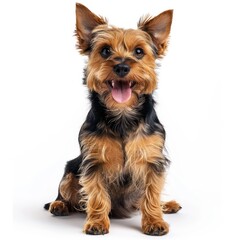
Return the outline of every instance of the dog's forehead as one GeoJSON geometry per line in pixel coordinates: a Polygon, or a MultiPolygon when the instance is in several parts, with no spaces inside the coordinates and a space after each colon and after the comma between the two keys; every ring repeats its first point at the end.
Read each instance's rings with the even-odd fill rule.
{"type": "Polygon", "coordinates": [[[100,26],[99,26],[93,30],[93,43],[104,43],[110,45],[122,45],[122,44],[130,46],[132,45],[136,45],[151,44],[151,37],[145,32],[139,29],[129,29],[117,28],[112,26],[106,25],[102,25],[100,26]]]}

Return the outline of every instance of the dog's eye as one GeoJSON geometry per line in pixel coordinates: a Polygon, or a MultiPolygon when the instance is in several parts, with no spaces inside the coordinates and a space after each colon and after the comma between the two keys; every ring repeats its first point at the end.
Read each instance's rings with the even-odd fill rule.
{"type": "Polygon", "coordinates": [[[134,55],[139,59],[140,59],[144,56],[144,52],[142,48],[136,48],[134,51],[134,55]]]}
{"type": "Polygon", "coordinates": [[[109,46],[106,46],[102,48],[100,52],[101,56],[104,58],[108,58],[111,54],[111,50],[109,46]]]}

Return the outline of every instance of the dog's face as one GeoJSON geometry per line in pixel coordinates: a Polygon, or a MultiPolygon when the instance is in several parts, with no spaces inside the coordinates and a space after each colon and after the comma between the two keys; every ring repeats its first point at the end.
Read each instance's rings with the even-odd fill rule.
{"type": "Polygon", "coordinates": [[[89,59],[86,71],[86,83],[89,89],[98,93],[108,108],[121,108],[127,106],[132,106],[138,103],[138,99],[141,94],[151,94],[155,89],[157,85],[157,79],[155,70],[156,66],[156,59],[162,57],[165,53],[172,20],[172,10],[166,11],[153,18],[147,17],[139,21],[137,30],[129,29],[125,30],[120,28],[116,28],[108,25],[106,20],[97,16],[84,6],[80,4],[76,4],[76,32],[78,39],[78,45],[81,53],[89,56],[89,59]]]}

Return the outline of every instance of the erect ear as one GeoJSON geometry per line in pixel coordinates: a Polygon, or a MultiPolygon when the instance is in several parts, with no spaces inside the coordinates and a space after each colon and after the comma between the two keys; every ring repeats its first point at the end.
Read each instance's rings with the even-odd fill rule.
{"type": "Polygon", "coordinates": [[[159,57],[163,56],[167,47],[168,41],[168,39],[170,32],[172,22],[173,10],[168,10],[163,12],[157,16],[152,18],[152,17],[147,16],[149,17],[142,18],[140,19],[138,25],[139,29],[140,29],[148,33],[151,37],[154,44],[156,48],[158,57],[159,57]]]}
{"type": "Polygon", "coordinates": [[[76,3],[76,34],[78,38],[78,46],[80,50],[81,53],[85,53],[86,54],[89,52],[91,43],[92,33],[93,29],[99,25],[103,25],[107,24],[107,21],[101,17],[99,17],[93,13],[86,7],[80,3],[76,3]]]}

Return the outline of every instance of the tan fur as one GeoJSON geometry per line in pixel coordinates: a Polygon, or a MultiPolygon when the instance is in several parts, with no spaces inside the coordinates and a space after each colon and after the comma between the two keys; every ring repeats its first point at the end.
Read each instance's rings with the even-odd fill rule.
{"type": "Polygon", "coordinates": [[[65,215],[65,216],[69,214],[69,210],[66,204],[67,203],[62,202],[64,201],[56,200],[58,201],[55,201],[50,204],[49,210],[52,214],[53,212],[56,213],[56,212],[60,215],[65,215]]]}
{"type": "Polygon", "coordinates": [[[147,234],[152,231],[160,231],[162,235],[163,234],[166,234],[169,230],[168,224],[163,220],[162,215],[162,210],[160,204],[160,194],[162,190],[164,183],[164,176],[160,176],[155,173],[151,170],[149,170],[146,177],[145,182],[146,180],[145,187],[145,193],[141,203],[142,219],[142,228],[143,232],[147,234]]]}
{"type": "Polygon", "coordinates": [[[163,158],[161,155],[163,147],[164,141],[161,136],[156,134],[157,135],[145,136],[143,133],[143,128],[140,124],[140,126],[136,132],[136,133],[129,137],[129,138],[126,142],[126,153],[128,161],[127,160],[126,166],[133,174],[135,181],[139,179],[144,179],[147,173],[149,166],[150,163],[154,163],[158,159],[162,157],[163,158]]]}
{"type": "Polygon", "coordinates": [[[64,199],[65,200],[69,202],[70,202],[71,206],[77,207],[79,203],[79,197],[80,199],[79,193],[80,187],[78,178],[75,177],[74,174],[70,173],[63,178],[60,184],[59,189],[60,193],[64,199]]]}
{"type": "Polygon", "coordinates": [[[161,202],[161,205],[163,213],[168,214],[176,213],[182,208],[179,203],[178,203],[175,201],[171,201],[167,202],[161,202]]]}
{"type": "Polygon", "coordinates": [[[103,181],[102,175],[99,173],[95,173],[95,174],[90,177],[92,178],[86,177],[82,177],[80,183],[80,184],[85,187],[81,190],[83,191],[86,197],[87,209],[86,207],[87,216],[87,220],[84,227],[84,231],[87,232],[93,229],[101,229],[105,232],[107,233],[109,229],[110,223],[109,217],[108,216],[111,209],[111,206],[110,199],[103,181]]]}
{"type": "Polygon", "coordinates": [[[141,18],[138,24],[139,29],[141,29],[147,32],[151,37],[158,50],[158,57],[160,57],[160,58],[164,56],[166,52],[168,44],[168,40],[171,27],[173,10],[169,10],[162,13],[155,17],[147,16],[143,18],[141,18]]]}
{"type": "Polygon", "coordinates": [[[120,172],[123,165],[123,158],[121,146],[119,142],[111,138],[107,137],[96,137],[86,136],[83,141],[83,151],[87,151],[87,158],[92,159],[97,159],[99,166],[99,171],[89,176],[80,178],[80,185],[82,185],[81,194],[86,197],[81,200],[85,202],[86,205],[87,219],[84,229],[85,232],[92,231],[95,229],[100,229],[102,231],[107,233],[109,229],[110,223],[108,215],[111,209],[110,198],[106,189],[105,182],[106,177],[109,183],[114,181],[116,177],[116,172],[120,172]]]}
{"type": "Polygon", "coordinates": [[[122,108],[122,106],[114,101],[106,84],[106,79],[114,79],[116,75],[112,72],[112,68],[116,63],[115,57],[126,59],[126,62],[132,67],[132,71],[125,78],[126,81],[134,79],[137,83],[133,90],[132,99],[126,105],[131,106],[136,105],[136,97],[140,94],[149,94],[153,92],[156,87],[157,82],[155,70],[156,67],[154,54],[150,46],[151,41],[148,35],[144,32],[140,30],[126,30],[114,28],[107,28],[103,31],[97,28],[95,31],[96,36],[94,40],[95,44],[92,50],[87,69],[87,76],[88,74],[87,82],[88,88],[106,96],[107,100],[106,102],[109,109],[122,108]],[[113,53],[111,57],[106,61],[103,60],[99,53],[99,52],[104,45],[110,45],[113,53]],[[136,47],[142,48],[146,55],[140,62],[133,54],[136,47]]]}
{"type": "Polygon", "coordinates": [[[106,19],[99,17],[94,14],[87,8],[84,5],[76,3],[76,35],[78,39],[78,46],[80,50],[80,53],[84,54],[88,54],[89,52],[89,46],[91,39],[91,33],[94,28],[98,25],[107,24],[107,23],[106,19]]]}
{"type": "Polygon", "coordinates": [[[150,168],[149,164],[153,164],[157,161],[155,160],[164,157],[160,155],[163,149],[164,141],[161,135],[152,135],[146,137],[143,133],[145,128],[141,124],[139,128],[134,135],[130,137],[126,145],[126,152],[128,159],[127,166],[133,174],[134,182],[138,182],[140,178],[145,187],[143,196],[140,203],[140,207],[143,215],[142,218],[142,228],[144,233],[150,232],[151,228],[164,228],[163,232],[166,233],[168,232],[168,225],[163,221],[162,216],[162,211],[160,203],[160,196],[164,183],[164,176],[155,173],[153,169],[150,168]]]}
{"type": "Polygon", "coordinates": [[[83,151],[86,151],[86,156],[88,157],[84,160],[91,159],[96,159],[98,166],[99,164],[99,169],[103,174],[104,172],[104,178],[107,178],[108,182],[111,183],[119,176],[115,174],[118,173],[122,171],[123,163],[123,157],[122,146],[120,141],[112,138],[110,137],[106,137],[86,136],[82,142],[83,146],[83,151]]]}

